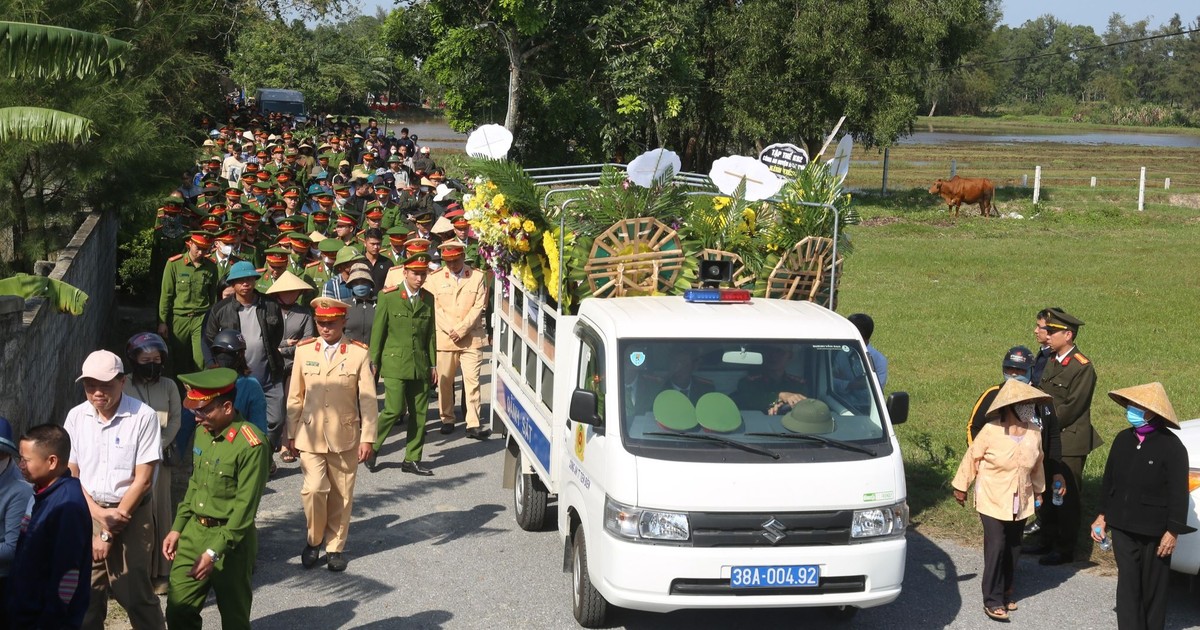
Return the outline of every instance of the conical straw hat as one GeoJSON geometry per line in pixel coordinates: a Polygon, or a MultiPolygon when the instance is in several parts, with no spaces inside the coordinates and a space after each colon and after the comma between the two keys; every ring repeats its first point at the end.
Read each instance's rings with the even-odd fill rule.
{"type": "Polygon", "coordinates": [[[1009,379],[1000,389],[988,410],[986,415],[992,415],[1005,407],[1017,404],[1038,401],[1046,401],[1051,398],[1048,394],[1032,386],[1019,381],[1009,379]]]}
{"type": "Polygon", "coordinates": [[[290,271],[286,271],[275,280],[265,293],[271,295],[291,291],[300,291],[313,290],[313,287],[297,276],[290,271]]]}
{"type": "Polygon", "coordinates": [[[1130,387],[1109,392],[1109,397],[1125,408],[1131,402],[1152,412],[1174,428],[1179,428],[1177,416],[1162,384],[1158,382],[1153,382],[1146,384],[1130,387]]]}

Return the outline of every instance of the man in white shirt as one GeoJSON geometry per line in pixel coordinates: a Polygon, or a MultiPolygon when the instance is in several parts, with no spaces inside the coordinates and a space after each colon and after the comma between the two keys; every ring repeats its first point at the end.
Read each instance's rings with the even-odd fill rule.
{"type": "Polygon", "coordinates": [[[102,350],[89,354],[76,381],[82,381],[87,400],[69,411],[64,426],[72,441],[68,468],[80,480],[93,522],[93,556],[91,601],[82,628],[86,630],[103,630],[110,593],[126,610],[134,630],[163,630],[166,624],[151,580],[152,555],[158,546],[153,534],[153,517],[150,501],[157,466],[161,457],[161,439],[157,412],[145,403],[123,395],[124,369],[120,357],[110,352],[102,350]]]}

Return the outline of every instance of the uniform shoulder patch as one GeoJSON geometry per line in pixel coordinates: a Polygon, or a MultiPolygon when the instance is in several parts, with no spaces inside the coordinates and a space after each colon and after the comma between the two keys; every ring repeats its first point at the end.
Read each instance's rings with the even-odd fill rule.
{"type": "Polygon", "coordinates": [[[393,286],[384,288],[381,292],[382,293],[389,293],[397,290],[399,288],[398,284],[393,286]]]}
{"type": "Polygon", "coordinates": [[[261,442],[260,438],[255,433],[251,425],[243,424],[240,430],[241,434],[252,447],[259,446],[261,442]]]}
{"type": "Polygon", "coordinates": [[[369,349],[369,345],[361,341],[357,340],[352,340],[351,342],[352,344],[365,349],[369,349]]]}
{"type": "Polygon", "coordinates": [[[321,261],[314,261],[305,265],[306,268],[309,268],[317,266],[321,264],[321,261]]]}
{"type": "MultiPolygon", "coordinates": [[[[1082,354],[1077,352],[1074,356],[1081,364],[1087,365],[1090,361],[1082,354]]],[[[1064,363],[1065,365],[1065,360],[1064,363]]]]}
{"type": "Polygon", "coordinates": [[[313,343],[317,340],[317,337],[310,337],[300,341],[297,345],[297,347],[302,346],[313,343]]]}
{"type": "Polygon", "coordinates": [[[181,253],[169,258],[169,261],[174,261],[179,260],[183,258],[184,254],[181,253]]]}

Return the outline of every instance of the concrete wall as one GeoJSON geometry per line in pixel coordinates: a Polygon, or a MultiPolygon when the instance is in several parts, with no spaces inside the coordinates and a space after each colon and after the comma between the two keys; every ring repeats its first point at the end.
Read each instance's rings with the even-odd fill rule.
{"type": "Polygon", "coordinates": [[[80,316],[63,314],[40,298],[26,301],[19,298],[0,296],[0,414],[9,419],[17,436],[29,427],[51,422],[61,424],[70,408],[84,400],[82,388],[75,380],[85,357],[92,351],[99,348],[113,319],[115,300],[117,221],[115,217],[92,212],[84,221],[59,257],[49,277],[64,281],[84,291],[89,297],[84,314],[80,316]]]}

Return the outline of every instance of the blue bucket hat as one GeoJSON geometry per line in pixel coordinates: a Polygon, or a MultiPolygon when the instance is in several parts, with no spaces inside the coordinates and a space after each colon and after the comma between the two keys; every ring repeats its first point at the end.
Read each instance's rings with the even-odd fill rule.
{"type": "Polygon", "coordinates": [[[247,278],[259,278],[261,274],[257,271],[252,263],[248,261],[239,261],[232,266],[226,278],[227,283],[247,278]]]}
{"type": "Polygon", "coordinates": [[[19,457],[19,453],[17,445],[13,438],[13,433],[12,428],[9,422],[6,418],[0,417],[0,452],[6,453],[14,457],[19,457]]]}

